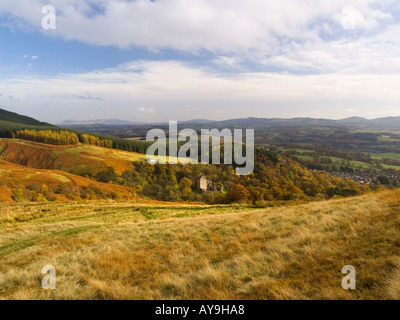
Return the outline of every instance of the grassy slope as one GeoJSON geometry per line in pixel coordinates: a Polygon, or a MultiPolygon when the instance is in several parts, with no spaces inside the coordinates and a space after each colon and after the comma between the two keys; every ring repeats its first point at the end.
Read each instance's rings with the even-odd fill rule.
{"type": "Polygon", "coordinates": [[[11,139],[0,139],[0,158],[9,162],[27,166],[32,168],[45,169],[56,169],[66,171],[74,174],[83,175],[89,173],[95,176],[99,171],[106,170],[108,166],[112,166],[119,175],[124,171],[132,168],[132,162],[144,158],[145,155],[137,153],[86,145],[70,146],[57,146],[38,143],[11,139]]]}
{"type": "Polygon", "coordinates": [[[256,209],[243,207],[175,206],[150,207],[119,203],[90,203],[2,205],[0,211],[0,298],[14,298],[55,299],[66,298],[104,299],[157,299],[161,298],[186,299],[370,299],[400,298],[400,190],[365,195],[355,198],[314,203],[291,207],[256,209]],[[55,265],[57,272],[57,290],[50,292],[41,289],[41,268],[48,264],[55,265]],[[357,290],[349,292],[341,288],[342,267],[349,264],[357,269],[357,290]]]}
{"type": "Polygon", "coordinates": [[[43,126],[43,125],[47,126],[51,126],[51,125],[37,120],[30,117],[21,115],[2,109],[0,109],[0,121],[4,121],[19,124],[17,125],[24,124],[36,126],[43,126]]]}
{"type": "MultiPolygon", "coordinates": [[[[0,202],[8,203],[13,202],[12,197],[12,191],[17,187],[26,187],[33,183],[37,184],[40,186],[44,184],[50,187],[56,187],[63,184],[73,187],[87,187],[91,185],[101,189],[108,193],[112,193],[114,191],[118,191],[124,199],[133,199],[132,190],[126,187],[107,184],[98,182],[62,171],[58,170],[51,170],[35,169],[15,164],[0,160],[0,202]]],[[[66,200],[64,196],[56,195],[61,200],[66,200]]]]}

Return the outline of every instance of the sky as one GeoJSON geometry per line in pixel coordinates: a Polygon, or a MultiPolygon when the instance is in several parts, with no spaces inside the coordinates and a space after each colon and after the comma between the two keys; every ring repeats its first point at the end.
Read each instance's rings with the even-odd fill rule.
{"type": "Polygon", "coordinates": [[[146,122],[198,119],[218,120],[249,117],[278,118],[306,117],[338,119],[356,116],[374,118],[400,115],[400,0],[151,0],[0,0],[0,108],[34,117],[40,120],[56,124],[66,120],[117,119],[146,122]],[[55,16],[49,9],[49,5],[55,9],[55,16]]]}

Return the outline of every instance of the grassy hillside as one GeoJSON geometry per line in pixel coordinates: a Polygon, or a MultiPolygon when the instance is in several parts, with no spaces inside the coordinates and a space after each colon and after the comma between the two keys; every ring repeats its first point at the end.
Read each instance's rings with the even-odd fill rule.
{"type": "Polygon", "coordinates": [[[9,122],[28,125],[35,126],[51,126],[50,124],[42,122],[39,121],[30,117],[22,115],[1,109],[0,110],[0,121],[9,122]]]}
{"type": "Polygon", "coordinates": [[[146,157],[145,155],[136,153],[94,146],[89,145],[67,146],[60,146],[50,145],[13,139],[0,139],[0,159],[17,164],[40,169],[56,169],[79,175],[95,176],[98,172],[106,170],[110,165],[119,174],[132,168],[132,162],[146,157]]]}
{"type": "Polygon", "coordinates": [[[233,206],[142,206],[125,203],[14,204],[0,206],[0,298],[9,299],[219,299],[400,299],[400,190],[376,193],[354,198],[313,203],[298,206],[263,209],[233,206]],[[57,273],[57,289],[52,292],[41,290],[41,268],[49,264],[55,266],[57,273]],[[342,266],[351,264],[357,270],[357,290],[346,291],[341,288],[342,266]]]}
{"type": "Polygon", "coordinates": [[[34,198],[38,201],[57,200],[62,201],[74,199],[78,196],[85,200],[86,193],[90,192],[94,199],[116,196],[125,199],[134,199],[134,193],[130,188],[101,183],[62,171],[58,170],[45,170],[29,168],[0,160],[0,202],[10,203],[14,201],[27,201],[34,198]],[[46,199],[44,199],[40,194],[44,195],[46,199]],[[40,198],[37,198],[38,194],[40,198]]]}
{"type": "Polygon", "coordinates": [[[105,146],[111,148],[133,152],[146,153],[147,148],[152,144],[150,142],[142,141],[130,141],[116,137],[91,134],[91,140],[102,140],[95,143],[91,143],[85,142],[87,133],[80,131],[61,128],[26,116],[0,109],[0,138],[14,138],[23,135],[22,139],[29,141],[52,143],[57,145],[61,145],[65,144],[65,133],[68,132],[73,135],[77,135],[76,139],[83,143],[99,146],[105,146]],[[48,130],[53,131],[53,135],[43,134],[37,134],[39,131],[48,130]],[[64,132],[63,138],[60,138],[56,133],[64,132]],[[29,130],[29,133],[20,133],[25,130],[29,130]]]}

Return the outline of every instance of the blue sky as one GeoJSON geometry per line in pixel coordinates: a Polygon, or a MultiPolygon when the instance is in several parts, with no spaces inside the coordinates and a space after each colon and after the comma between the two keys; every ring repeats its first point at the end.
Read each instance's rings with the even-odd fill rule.
{"type": "Polygon", "coordinates": [[[154,121],[185,120],[194,118],[225,119],[243,117],[308,117],[343,118],[353,116],[372,118],[387,116],[400,116],[400,93],[397,86],[400,81],[400,3],[389,0],[321,0],[251,0],[247,1],[231,0],[133,0],[61,0],[57,1],[25,0],[1,0],[0,8],[0,108],[26,114],[55,124],[70,118],[76,120],[115,118],[136,121],[154,121]],[[56,30],[42,29],[42,7],[50,4],[56,8],[56,30]]]}
{"type": "Polygon", "coordinates": [[[55,76],[61,73],[78,73],[96,70],[111,68],[133,61],[141,60],[162,61],[177,60],[204,66],[214,56],[208,52],[198,53],[194,55],[183,52],[166,49],[158,51],[151,51],[143,47],[134,46],[127,48],[120,48],[113,46],[99,46],[82,42],[75,40],[67,41],[59,37],[49,37],[40,32],[26,32],[19,30],[11,29],[6,26],[0,26],[0,39],[6,46],[5,50],[0,50],[1,71],[0,77],[21,76],[28,74],[35,74],[45,76],[55,76]],[[31,57],[39,57],[34,59],[31,57]]]}

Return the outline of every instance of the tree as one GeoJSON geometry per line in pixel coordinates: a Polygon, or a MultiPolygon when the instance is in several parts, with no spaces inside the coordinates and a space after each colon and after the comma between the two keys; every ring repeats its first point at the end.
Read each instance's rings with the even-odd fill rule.
{"type": "Polygon", "coordinates": [[[108,167],[107,171],[103,171],[99,172],[96,176],[96,180],[105,183],[111,183],[115,181],[117,177],[117,175],[115,172],[113,167],[108,167]]]}
{"type": "Polygon", "coordinates": [[[179,183],[179,188],[181,192],[181,194],[184,199],[188,199],[192,192],[191,185],[192,187],[192,181],[187,178],[182,178],[179,183]]]}
{"type": "Polygon", "coordinates": [[[249,201],[250,194],[244,186],[240,184],[236,184],[227,194],[227,198],[230,203],[248,203],[249,201]]]}
{"type": "Polygon", "coordinates": [[[21,202],[26,201],[25,193],[23,189],[19,188],[18,188],[14,190],[13,195],[12,197],[15,202],[21,202]]]}

